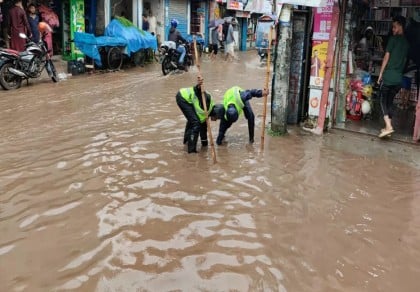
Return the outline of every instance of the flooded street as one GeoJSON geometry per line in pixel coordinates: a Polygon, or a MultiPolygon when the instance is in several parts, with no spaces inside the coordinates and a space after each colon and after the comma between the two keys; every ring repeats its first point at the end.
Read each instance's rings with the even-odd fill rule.
{"type": "MultiPolygon", "coordinates": [[[[260,152],[262,98],[250,100],[256,116],[255,145],[248,145],[247,121],[242,116],[227,132],[227,145],[216,146],[218,163],[213,165],[210,149],[199,149],[199,154],[188,154],[182,143],[186,120],[174,101],[177,89],[195,84],[197,73],[196,67],[185,73],[163,77],[159,65],[133,68],[120,72],[77,76],[56,84],[48,80],[34,81],[18,90],[0,93],[0,291],[347,291],[418,291],[420,284],[420,157],[419,146],[382,141],[365,136],[336,132],[318,137],[290,127],[290,136],[265,138],[265,151],[260,152]]],[[[233,63],[202,63],[206,87],[220,103],[224,91],[235,84],[247,89],[263,87],[265,78],[265,67],[259,67],[256,52],[240,55],[241,61],[233,63]]],[[[212,121],[212,132],[215,139],[219,124],[212,121]]]]}

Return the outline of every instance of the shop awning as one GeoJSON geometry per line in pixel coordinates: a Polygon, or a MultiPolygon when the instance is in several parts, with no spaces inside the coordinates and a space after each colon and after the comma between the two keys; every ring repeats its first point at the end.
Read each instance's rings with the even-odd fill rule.
{"type": "Polygon", "coordinates": [[[271,1],[263,0],[248,0],[244,8],[243,9],[244,11],[248,11],[254,13],[267,14],[272,12],[272,3],[271,1]]]}
{"type": "MultiPolygon", "coordinates": [[[[257,13],[266,14],[271,13],[272,9],[272,1],[264,0],[250,0],[246,1],[240,0],[240,2],[247,3],[243,9],[244,11],[248,11],[252,13],[257,13]]],[[[325,7],[327,4],[327,2],[336,1],[334,0],[281,0],[276,2],[276,6],[280,7],[285,4],[298,5],[314,7],[325,7]]]]}

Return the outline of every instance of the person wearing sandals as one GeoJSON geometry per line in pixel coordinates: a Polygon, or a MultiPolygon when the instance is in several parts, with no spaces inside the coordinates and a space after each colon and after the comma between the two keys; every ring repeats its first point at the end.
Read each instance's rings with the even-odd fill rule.
{"type": "Polygon", "coordinates": [[[405,66],[409,48],[409,44],[404,35],[404,29],[406,21],[404,17],[398,16],[393,18],[392,27],[392,36],[390,37],[388,42],[377,82],[380,86],[380,104],[385,124],[385,128],[378,134],[380,138],[391,135],[394,131],[392,124],[392,110],[394,98],[401,88],[401,85],[403,77],[403,71],[405,66]]]}

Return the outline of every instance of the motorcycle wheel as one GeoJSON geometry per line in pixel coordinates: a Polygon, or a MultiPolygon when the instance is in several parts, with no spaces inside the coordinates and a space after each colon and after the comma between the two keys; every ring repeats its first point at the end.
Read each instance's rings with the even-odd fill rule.
{"type": "Polygon", "coordinates": [[[47,71],[48,71],[49,75],[54,83],[58,82],[59,80],[55,67],[52,61],[50,60],[49,59],[47,67],[48,66],[49,67],[47,71]]]}
{"type": "Polygon", "coordinates": [[[123,60],[123,58],[121,50],[117,47],[111,47],[109,50],[107,55],[108,69],[113,70],[119,70],[122,64],[123,60]]]}
{"type": "Polygon", "coordinates": [[[201,59],[202,56],[203,50],[203,45],[200,43],[197,44],[198,55],[201,59]]]}
{"type": "Polygon", "coordinates": [[[167,56],[166,55],[162,62],[162,69],[163,75],[167,75],[168,74],[173,70],[172,67],[171,61],[169,57],[167,56]]]}
{"type": "Polygon", "coordinates": [[[194,64],[194,58],[193,60],[192,56],[186,56],[186,66],[193,66],[194,64]]]}
{"type": "Polygon", "coordinates": [[[0,85],[6,90],[10,90],[17,89],[21,86],[22,80],[22,78],[13,74],[9,72],[9,68],[13,68],[14,67],[12,63],[6,63],[1,67],[0,72],[0,85]]]}

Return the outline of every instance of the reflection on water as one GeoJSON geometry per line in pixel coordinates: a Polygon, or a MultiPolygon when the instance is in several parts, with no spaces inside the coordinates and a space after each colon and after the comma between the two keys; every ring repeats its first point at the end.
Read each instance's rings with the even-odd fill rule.
{"type": "MultiPolygon", "coordinates": [[[[174,100],[177,89],[194,83],[197,71],[162,77],[157,65],[148,69],[136,68],[121,72],[75,78],[56,84],[42,82],[14,91],[0,94],[0,116],[0,232],[0,291],[49,291],[53,290],[106,291],[358,291],[414,291],[418,288],[417,276],[420,272],[420,201],[420,159],[414,146],[368,141],[359,136],[326,135],[322,138],[304,134],[293,128],[289,137],[267,138],[265,151],[260,154],[259,143],[247,145],[247,122],[242,118],[228,131],[227,146],[217,147],[218,163],[213,166],[210,151],[203,149],[196,155],[187,155],[182,142],[185,121],[174,100]]],[[[264,82],[265,72],[255,60],[254,54],[241,55],[241,63],[202,63],[206,87],[219,102],[225,90],[232,85],[259,89],[264,82]]],[[[256,115],[256,130],[261,128],[261,98],[251,101],[256,115]]],[[[218,123],[212,123],[213,133],[216,137],[218,123]]]]}

